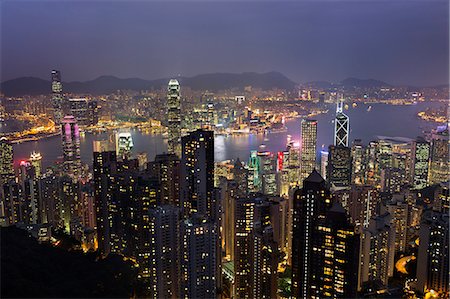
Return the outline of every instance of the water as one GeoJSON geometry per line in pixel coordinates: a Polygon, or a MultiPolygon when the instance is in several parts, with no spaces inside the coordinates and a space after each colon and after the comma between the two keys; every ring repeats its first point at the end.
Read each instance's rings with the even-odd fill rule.
{"type": "MultiPolygon", "coordinates": [[[[419,135],[423,135],[423,131],[430,131],[436,124],[428,123],[418,118],[417,113],[430,106],[442,106],[442,103],[420,103],[416,105],[398,106],[379,104],[372,104],[372,109],[367,112],[368,105],[360,104],[355,108],[350,107],[345,113],[350,117],[350,141],[359,138],[365,143],[375,139],[377,135],[395,137],[403,137],[414,138],[419,135]]],[[[258,150],[261,144],[266,144],[265,150],[274,151],[280,151],[285,149],[288,134],[292,136],[292,140],[299,140],[300,134],[300,119],[295,119],[286,122],[287,132],[273,133],[267,135],[215,136],[215,161],[239,158],[246,161],[251,150],[258,150]]],[[[33,150],[41,153],[43,157],[42,163],[44,168],[53,164],[56,160],[61,159],[62,154],[60,137],[56,136],[50,138],[14,145],[15,163],[28,158],[33,150]]],[[[137,130],[131,130],[134,146],[133,153],[147,152],[149,161],[153,159],[155,155],[167,151],[167,141],[159,135],[147,135],[137,130]]],[[[329,113],[319,115],[314,118],[318,120],[318,140],[317,144],[318,150],[325,149],[333,142],[333,133],[334,127],[333,120],[335,116],[335,106],[329,105],[329,113]]],[[[83,163],[92,164],[92,141],[106,139],[108,135],[104,133],[100,134],[87,134],[81,141],[81,156],[83,163]]]]}

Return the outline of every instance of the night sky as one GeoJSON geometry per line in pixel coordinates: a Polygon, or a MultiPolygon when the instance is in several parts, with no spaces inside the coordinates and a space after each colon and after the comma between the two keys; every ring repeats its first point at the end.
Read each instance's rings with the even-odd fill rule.
{"type": "Polygon", "coordinates": [[[417,1],[380,0],[374,1],[309,1],[295,2],[255,1],[238,1],[229,3],[214,1],[184,1],[180,2],[140,1],[61,1],[22,1],[2,0],[1,7],[1,81],[23,76],[33,76],[49,79],[50,70],[54,68],[61,70],[64,81],[87,80],[103,75],[152,79],[179,75],[186,76],[213,72],[280,71],[296,82],[321,80],[336,81],[349,77],[380,79],[394,84],[433,85],[448,83],[449,49],[449,2],[429,0],[417,1]]]}

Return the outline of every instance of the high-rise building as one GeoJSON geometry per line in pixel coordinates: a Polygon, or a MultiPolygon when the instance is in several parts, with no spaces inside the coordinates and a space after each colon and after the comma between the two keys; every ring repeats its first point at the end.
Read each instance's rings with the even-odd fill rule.
{"type": "Polygon", "coordinates": [[[217,287],[219,283],[221,270],[219,257],[217,253],[219,246],[218,239],[218,231],[216,223],[198,214],[192,214],[189,218],[183,221],[181,225],[181,239],[180,245],[181,257],[180,262],[181,266],[180,285],[180,294],[179,298],[215,298],[217,295],[217,287]]]}
{"type": "Polygon", "coordinates": [[[63,110],[64,103],[64,98],[62,92],[62,85],[60,72],[57,70],[52,70],[51,74],[52,86],[52,96],[53,116],[53,120],[57,126],[58,125],[60,124],[63,118],[64,113],[63,110]]]}
{"type": "Polygon", "coordinates": [[[36,178],[40,178],[40,177],[42,173],[42,157],[40,153],[38,152],[33,151],[30,156],[30,162],[33,167],[34,167],[35,173],[36,178]]]}
{"type": "Polygon", "coordinates": [[[74,98],[68,100],[68,109],[71,115],[75,117],[79,125],[83,126],[96,125],[98,122],[98,111],[97,102],[94,100],[90,100],[86,98],[74,98]]]}
{"type": "Polygon", "coordinates": [[[207,217],[213,215],[215,207],[213,196],[214,182],[214,138],[213,131],[197,130],[182,138],[182,151],[181,174],[181,201],[184,215],[189,216],[195,213],[199,213],[207,217]]]}
{"type": "Polygon", "coordinates": [[[360,139],[355,139],[353,143],[352,144],[351,150],[352,162],[352,183],[359,185],[361,185],[365,183],[366,166],[365,153],[365,149],[360,139]]]}
{"type": "Polygon", "coordinates": [[[297,186],[299,184],[300,170],[300,143],[298,142],[290,142],[287,146],[287,147],[286,151],[288,152],[287,159],[287,167],[284,168],[287,169],[289,178],[288,178],[290,186],[293,187],[297,186]]]}
{"type": "Polygon", "coordinates": [[[448,126],[439,126],[437,129],[433,130],[432,135],[431,147],[430,164],[428,182],[430,184],[435,184],[449,181],[450,175],[450,168],[449,149],[450,145],[449,140],[449,131],[448,126]]]}
{"type": "MultiPolygon", "coordinates": [[[[0,186],[7,182],[8,181],[14,178],[14,167],[13,150],[13,146],[5,139],[0,139],[0,186]]],[[[1,192],[0,190],[0,194],[1,196],[1,192]]]]}
{"type": "Polygon", "coordinates": [[[432,292],[437,297],[448,297],[449,289],[449,217],[448,213],[437,212],[429,210],[423,213],[419,236],[420,240],[417,261],[417,288],[420,293],[432,292]]]}
{"type": "Polygon", "coordinates": [[[134,144],[133,143],[132,137],[130,132],[118,132],[116,135],[116,151],[118,159],[127,160],[131,159],[131,155],[134,144]]]}
{"type": "Polygon", "coordinates": [[[309,176],[316,166],[316,155],[317,133],[317,120],[311,120],[307,119],[301,121],[301,133],[300,146],[301,150],[300,161],[300,184],[309,176]]]}
{"type": "Polygon", "coordinates": [[[326,151],[321,151],[320,156],[320,173],[323,178],[326,179],[328,163],[329,155],[330,154],[326,151]]]}
{"type": "Polygon", "coordinates": [[[81,168],[80,145],[80,134],[78,125],[76,119],[72,116],[65,116],[62,121],[61,128],[62,141],[63,153],[63,167],[68,175],[75,179],[80,175],[81,168]]]}
{"type": "Polygon", "coordinates": [[[385,286],[387,285],[389,277],[393,275],[395,248],[395,230],[391,226],[391,218],[390,214],[385,214],[380,216],[375,217],[370,220],[368,227],[364,228],[361,241],[361,264],[359,282],[361,288],[366,282],[380,281],[385,286]]]}
{"type": "Polygon", "coordinates": [[[350,186],[351,182],[351,177],[352,173],[351,168],[352,166],[351,149],[347,147],[341,146],[336,146],[330,145],[329,148],[327,179],[331,186],[340,187],[346,187],[350,186]]]}
{"type": "Polygon", "coordinates": [[[318,172],[314,170],[308,178],[304,181],[302,189],[297,190],[294,194],[294,210],[292,256],[292,296],[296,298],[323,298],[327,297],[340,298],[350,298],[356,296],[359,255],[359,235],[355,234],[355,226],[351,222],[346,212],[340,204],[331,202],[331,194],[325,182],[318,172]]]}
{"type": "Polygon", "coordinates": [[[417,138],[412,144],[411,173],[412,177],[411,181],[414,189],[421,189],[427,187],[430,153],[430,144],[422,138],[417,138]]]}
{"type": "Polygon", "coordinates": [[[262,151],[257,153],[259,169],[258,173],[259,175],[259,180],[261,183],[261,192],[266,195],[278,195],[277,169],[277,161],[275,156],[270,152],[266,151],[262,151]]]}
{"type": "Polygon", "coordinates": [[[339,101],[337,104],[334,133],[334,145],[337,146],[348,147],[349,145],[348,141],[349,139],[349,117],[345,114],[343,112],[343,101],[339,101]]]}
{"type": "Polygon", "coordinates": [[[407,245],[407,231],[409,227],[408,224],[409,209],[408,204],[405,200],[403,194],[395,194],[390,201],[386,203],[386,207],[391,216],[391,227],[395,232],[395,252],[405,252],[407,245]]]}
{"type": "Polygon", "coordinates": [[[149,279],[149,296],[153,298],[179,298],[179,289],[178,287],[180,278],[180,257],[178,249],[180,233],[180,209],[172,205],[162,205],[149,210],[149,226],[150,236],[149,241],[152,247],[146,260],[149,265],[148,273],[149,279]]]}
{"type": "Polygon", "coordinates": [[[154,161],[147,164],[147,171],[154,177],[158,179],[160,185],[161,191],[161,200],[162,204],[172,204],[176,206],[180,206],[180,159],[174,154],[160,154],[156,156],[154,161]]]}
{"type": "Polygon", "coordinates": [[[181,157],[181,108],[180,85],[176,79],[171,79],[168,84],[167,103],[168,125],[168,149],[169,153],[175,154],[179,157],[181,157]]]}

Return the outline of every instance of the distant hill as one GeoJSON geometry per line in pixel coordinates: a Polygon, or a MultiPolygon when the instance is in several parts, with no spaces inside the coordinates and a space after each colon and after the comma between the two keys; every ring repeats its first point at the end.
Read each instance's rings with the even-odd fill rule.
{"type": "MultiPolygon", "coordinates": [[[[195,90],[206,90],[215,91],[234,88],[242,90],[246,86],[250,86],[267,90],[275,88],[287,90],[293,90],[296,84],[281,73],[275,72],[261,73],[248,72],[240,74],[224,73],[219,73],[198,75],[193,77],[179,77],[177,78],[183,86],[189,87],[195,90]]],[[[169,78],[153,80],[147,80],[136,78],[123,79],[112,76],[102,76],[93,80],[82,82],[63,82],[63,90],[66,92],[100,94],[105,94],[113,92],[120,89],[137,90],[143,90],[158,89],[167,85],[169,78]]],[[[22,77],[10,80],[1,83],[0,90],[7,96],[50,94],[51,81],[33,77],[22,77]]]]}
{"type": "Polygon", "coordinates": [[[359,88],[369,88],[386,87],[390,87],[391,85],[385,82],[379,80],[371,79],[362,79],[354,78],[350,77],[340,82],[343,87],[346,88],[358,87],[359,88]]]}

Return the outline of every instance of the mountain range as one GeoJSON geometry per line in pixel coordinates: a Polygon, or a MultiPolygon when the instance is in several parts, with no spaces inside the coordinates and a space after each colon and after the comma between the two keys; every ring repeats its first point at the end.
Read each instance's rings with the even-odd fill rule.
{"type": "MultiPolygon", "coordinates": [[[[259,74],[252,72],[240,73],[242,74],[224,73],[203,74],[192,77],[180,77],[176,78],[182,86],[187,86],[194,90],[204,90],[215,91],[236,88],[242,91],[245,86],[250,86],[267,90],[275,88],[286,90],[293,90],[297,84],[282,74],[277,72],[271,72],[259,74]]],[[[81,82],[77,81],[71,82],[63,82],[63,92],[76,93],[107,94],[119,90],[144,90],[159,89],[167,85],[169,78],[158,79],[154,80],[147,80],[136,78],[121,79],[114,76],[102,76],[93,80],[81,82]]],[[[51,85],[51,81],[33,77],[21,77],[0,83],[0,91],[7,96],[50,94],[51,85]]]]}

